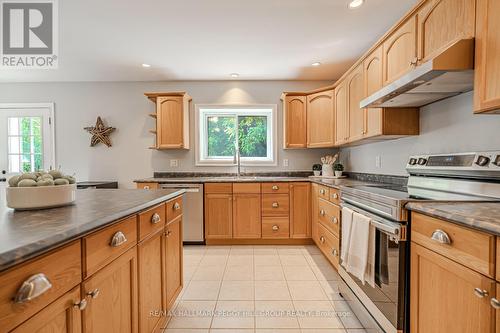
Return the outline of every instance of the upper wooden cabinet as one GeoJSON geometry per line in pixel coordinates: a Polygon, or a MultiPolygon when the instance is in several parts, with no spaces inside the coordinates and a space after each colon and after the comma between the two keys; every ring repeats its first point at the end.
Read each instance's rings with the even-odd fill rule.
{"type": "Polygon", "coordinates": [[[412,16],[396,30],[390,34],[383,44],[383,84],[386,85],[397,79],[415,67],[417,63],[416,40],[416,17],[412,16]]]}
{"type": "Polygon", "coordinates": [[[306,96],[284,96],[283,103],[283,113],[284,117],[283,121],[284,127],[284,148],[307,148],[307,113],[306,96]]]}
{"type": "Polygon", "coordinates": [[[334,127],[334,94],[333,90],[329,90],[313,94],[307,96],[307,147],[315,148],[324,147],[332,147],[335,145],[334,132],[335,128],[334,127]]]}
{"type": "Polygon", "coordinates": [[[476,29],[476,39],[475,68],[474,111],[477,113],[485,112],[500,113],[500,21],[497,17],[500,10],[500,0],[477,0],[476,29]]]}
{"type": "Polygon", "coordinates": [[[431,59],[443,51],[457,41],[463,39],[473,38],[475,31],[475,4],[476,0],[428,0],[421,6],[417,12],[417,16],[418,46],[417,50],[419,63],[425,62],[431,59]]]}
{"type": "Polygon", "coordinates": [[[156,128],[150,131],[156,135],[156,145],[151,148],[160,149],[189,149],[189,103],[192,99],[186,92],[179,92],[175,93],[146,93],[145,95],[156,104],[156,112],[149,115],[156,119],[156,128]]]}
{"type": "MultiPolygon", "coordinates": [[[[383,53],[382,46],[380,46],[367,56],[363,63],[365,90],[365,97],[367,97],[374,93],[383,87],[383,59],[382,61],[383,53]]],[[[382,108],[372,108],[365,111],[365,132],[364,137],[371,137],[382,134],[382,108]]]]}
{"type": "Polygon", "coordinates": [[[346,81],[341,81],[334,90],[335,102],[335,145],[338,146],[347,143],[349,136],[349,114],[347,98],[347,86],[346,81]]]}
{"type": "Polygon", "coordinates": [[[347,78],[347,87],[349,123],[349,141],[356,141],[362,139],[365,133],[365,109],[360,108],[360,102],[364,97],[364,85],[363,64],[359,64],[349,75],[347,78]]]}

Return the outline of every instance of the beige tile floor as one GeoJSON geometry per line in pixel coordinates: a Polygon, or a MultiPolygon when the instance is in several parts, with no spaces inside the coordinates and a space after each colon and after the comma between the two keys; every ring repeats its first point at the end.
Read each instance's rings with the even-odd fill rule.
{"type": "Polygon", "coordinates": [[[362,333],[366,332],[347,304],[338,294],[338,282],[340,278],[338,274],[315,246],[184,246],[184,288],[174,309],[174,316],[170,321],[164,333],[348,333],[362,333]]]}

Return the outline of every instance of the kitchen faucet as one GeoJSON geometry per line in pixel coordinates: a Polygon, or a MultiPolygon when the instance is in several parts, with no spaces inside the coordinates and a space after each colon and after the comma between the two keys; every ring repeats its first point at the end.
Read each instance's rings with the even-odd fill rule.
{"type": "Polygon", "coordinates": [[[234,163],[236,164],[237,162],[237,176],[240,177],[241,175],[241,159],[239,147],[235,147],[235,152],[233,162],[234,163]]]}

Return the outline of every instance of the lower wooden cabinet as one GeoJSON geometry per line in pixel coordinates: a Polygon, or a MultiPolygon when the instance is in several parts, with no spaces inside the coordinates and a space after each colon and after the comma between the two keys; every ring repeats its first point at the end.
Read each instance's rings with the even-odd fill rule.
{"type": "Polygon", "coordinates": [[[216,194],[210,193],[205,195],[205,201],[204,205],[205,215],[205,239],[228,239],[232,238],[232,230],[233,206],[232,202],[233,198],[233,194],[216,194]]]}
{"type": "Polygon", "coordinates": [[[410,312],[411,316],[410,323],[412,333],[440,333],[444,332],[465,333],[495,333],[495,313],[490,305],[490,299],[496,294],[494,281],[468,268],[432,251],[412,242],[411,247],[411,285],[410,312]]]}
{"type": "Polygon", "coordinates": [[[78,304],[80,300],[80,287],[78,286],[73,289],[48,306],[12,331],[10,333],[24,333],[28,332],[49,333],[81,333],[81,310],[74,304],[78,304]]]}
{"type": "Polygon", "coordinates": [[[167,224],[165,238],[165,262],[166,294],[167,310],[171,309],[175,301],[183,286],[182,263],[183,252],[182,243],[183,236],[182,235],[182,217],[178,217],[178,218],[167,224]]]}
{"type": "Polygon", "coordinates": [[[136,188],[139,189],[157,189],[159,188],[159,184],[157,183],[136,183],[136,188]]]}
{"type": "Polygon", "coordinates": [[[111,263],[96,273],[87,280],[82,283],[82,296],[87,298],[87,305],[83,312],[83,333],[117,333],[138,332],[138,311],[137,306],[138,302],[137,283],[137,248],[134,247],[116,259],[111,263]]]}
{"type": "Polygon", "coordinates": [[[319,185],[312,182],[311,187],[311,233],[312,238],[315,243],[318,243],[318,218],[319,210],[318,206],[319,194],[319,185]]]}
{"type": "Polygon", "coordinates": [[[256,239],[261,238],[261,194],[238,194],[233,194],[233,238],[246,239],[256,239]]]}
{"type": "Polygon", "coordinates": [[[301,183],[294,183],[290,184],[290,238],[311,238],[312,233],[311,230],[311,194],[310,183],[306,182],[301,183]]]}

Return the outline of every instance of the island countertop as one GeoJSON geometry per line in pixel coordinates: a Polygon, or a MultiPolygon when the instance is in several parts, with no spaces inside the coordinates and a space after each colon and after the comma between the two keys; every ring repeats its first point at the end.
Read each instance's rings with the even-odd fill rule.
{"type": "Polygon", "coordinates": [[[27,211],[15,211],[7,207],[4,199],[0,199],[0,271],[1,271],[44,253],[78,238],[109,225],[118,220],[160,203],[182,195],[186,190],[159,190],[155,191],[143,190],[109,189],[86,189],[77,191],[75,204],[68,206],[57,208],[27,211]]]}

